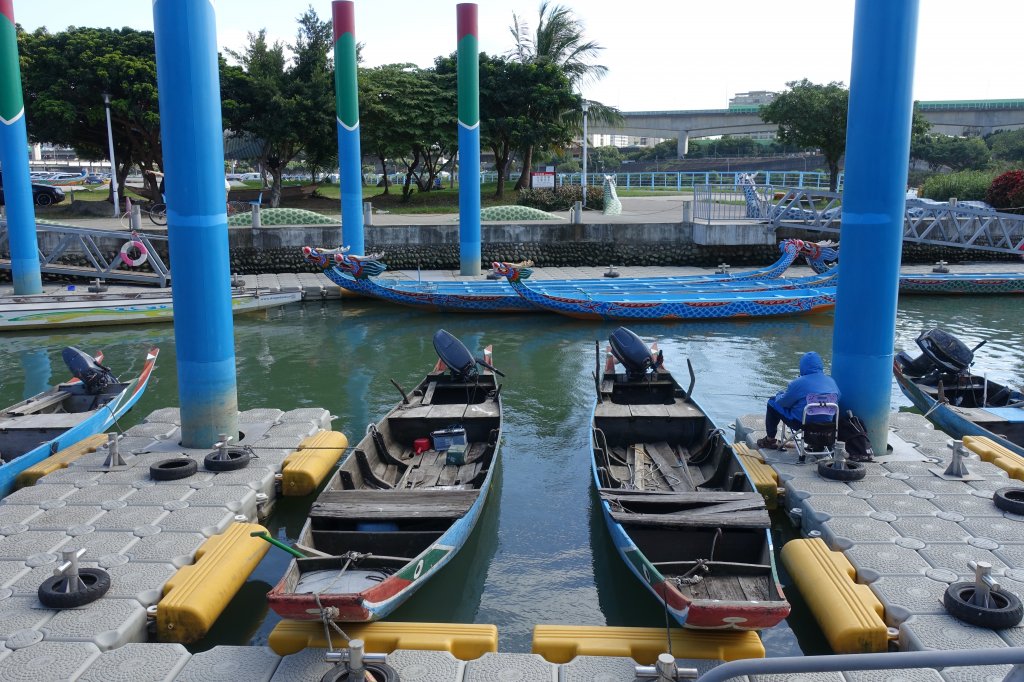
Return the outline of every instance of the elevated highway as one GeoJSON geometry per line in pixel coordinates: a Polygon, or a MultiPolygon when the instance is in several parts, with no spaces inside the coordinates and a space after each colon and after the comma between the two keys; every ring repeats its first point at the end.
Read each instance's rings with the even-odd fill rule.
{"type": "MultiPolygon", "coordinates": [[[[689,139],[715,136],[777,131],[777,125],[764,122],[759,115],[759,106],[742,106],[728,109],[632,112],[623,112],[624,123],[620,126],[590,125],[590,132],[597,134],[640,136],[678,139],[678,157],[683,158],[688,148],[689,139]]],[[[919,110],[931,124],[933,132],[950,135],[985,135],[999,129],[1015,129],[1024,127],[1024,99],[1001,99],[966,101],[923,101],[918,103],[919,110]]]]}

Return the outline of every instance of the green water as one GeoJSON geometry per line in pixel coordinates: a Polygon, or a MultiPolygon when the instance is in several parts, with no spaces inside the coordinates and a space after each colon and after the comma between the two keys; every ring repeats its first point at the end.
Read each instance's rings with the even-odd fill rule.
{"type": "MultiPolygon", "coordinates": [[[[539,623],[662,626],[665,620],[657,603],[626,569],[610,544],[591,488],[588,446],[595,340],[605,338],[618,325],[584,322],[548,315],[464,316],[421,313],[379,303],[335,301],[292,306],[263,316],[235,318],[240,408],[323,406],[337,416],[333,426],[353,439],[400,399],[388,378],[411,388],[434,363],[431,335],[441,326],[459,337],[475,352],[493,344],[495,365],[504,372],[505,440],[494,490],[475,533],[455,561],[392,616],[392,620],[496,623],[502,651],[529,651],[532,627],[539,623]]],[[[632,325],[646,339],[657,339],[669,366],[684,376],[687,356],[697,371],[696,398],[723,428],[738,415],[763,411],[763,401],[794,375],[799,355],[813,349],[828,360],[831,354],[832,316],[822,316],[774,321],[706,322],[632,325]]],[[[0,404],[11,404],[66,376],[58,353],[65,344],[106,353],[106,364],[128,375],[141,368],[146,347],[158,345],[162,352],[148,390],[124,424],[126,428],[157,408],[177,404],[174,341],[171,325],[63,333],[0,336],[0,404]]],[[[939,323],[970,344],[988,337],[975,368],[1019,386],[1024,365],[1018,334],[1024,320],[1017,298],[909,298],[900,303],[896,348],[911,348],[920,329],[939,323]]],[[[277,618],[267,610],[263,596],[287,566],[287,556],[273,548],[199,649],[219,644],[264,643],[277,618]]],[[[762,634],[770,656],[821,652],[825,647],[796,599],[791,621],[762,634]]],[[[311,498],[282,500],[267,525],[277,537],[292,539],[298,534],[311,498]]],[[[778,517],[777,547],[792,533],[778,517]]],[[[893,405],[909,405],[894,386],[893,405]]]]}

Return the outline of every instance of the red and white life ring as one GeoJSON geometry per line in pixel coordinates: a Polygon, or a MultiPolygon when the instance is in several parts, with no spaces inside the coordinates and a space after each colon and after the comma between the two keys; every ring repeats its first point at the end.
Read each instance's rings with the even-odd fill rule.
{"type": "Polygon", "coordinates": [[[143,243],[137,240],[131,240],[123,244],[120,250],[120,257],[123,262],[129,266],[135,267],[144,264],[148,259],[148,251],[143,243]],[[129,252],[134,249],[139,255],[134,258],[129,256],[129,252]]]}

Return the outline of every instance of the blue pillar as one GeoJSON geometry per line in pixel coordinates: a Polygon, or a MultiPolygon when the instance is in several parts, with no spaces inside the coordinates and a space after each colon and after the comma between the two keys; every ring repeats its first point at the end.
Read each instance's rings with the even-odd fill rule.
{"type": "Polygon", "coordinates": [[[462,3],[457,5],[457,33],[458,39],[457,62],[460,225],[459,229],[460,251],[460,275],[479,275],[481,271],[481,201],[479,89],[478,6],[474,3],[462,3]]]}
{"type": "Polygon", "coordinates": [[[210,447],[221,432],[237,437],[237,397],[223,157],[223,138],[214,6],[210,0],[154,0],[154,21],[158,86],[168,214],[169,251],[172,266],[174,318],[183,446],[195,448],[210,447]]]}
{"type": "Polygon", "coordinates": [[[28,157],[28,146],[14,15],[11,0],[0,0],[0,166],[3,172],[3,186],[14,291],[17,296],[42,293],[38,247],[28,157]]]}
{"type": "Polygon", "coordinates": [[[892,379],[893,352],[912,112],[912,89],[919,0],[856,0],[847,136],[846,175],[841,233],[842,269],[839,279],[833,343],[833,374],[842,392],[842,409],[851,409],[864,420],[876,453],[884,454],[887,441],[892,379]]]}
{"type": "Polygon", "coordinates": [[[361,255],[365,253],[362,201],[362,178],[359,121],[356,42],[354,34],[354,3],[350,0],[335,0],[332,4],[334,44],[337,124],[339,152],[340,191],[342,218],[342,244],[351,247],[351,253],[361,255]]]}

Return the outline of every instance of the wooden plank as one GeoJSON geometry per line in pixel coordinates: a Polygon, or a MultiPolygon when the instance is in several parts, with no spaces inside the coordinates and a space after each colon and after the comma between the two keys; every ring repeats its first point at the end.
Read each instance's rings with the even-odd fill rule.
{"type": "Polygon", "coordinates": [[[451,420],[457,422],[462,420],[466,409],[466,404],[444,404],[440,405],[432,405],[428,414],[429,419],[440,419],[451,420]]]}
{"type": "Polygon", "coordinates": [[[410,503],[420,505],[427,505],[432,503],[449,504],[454,500],[466,504],[467,508],[473,503],[479,494],[477,490],[461,491],[417,490],[391,491],[363,489],[365,490],[328,490],[323,492],[317,500],[317,503],[323,502],[332,504],[345,503],[372,504],[410,503]]]}
{"type": "Polygon", "coordinates": [[[667,406],[663,404],[644,404],[642,405],[629,405],[630,412],[631,416],[639,418],[655,418],[668,416],[667,406]]]}
{"type": "Polygon", "coordinates": [[[455,504],[444,506],[433,505],[425,507],[404,504],[393,507],[378,505],[355,505],[351,504],[331,505],[315,503],[310,512],[310,518],[329,518],[341,520],[351,520],[366,519],[373,520],[434,519],[458,519],[465,515],[469,507],[455,504]]]}
{"type": "Polygon", "coordinates": [[[617,404],[609,401],[605,401],[595,406],[595,418],[627,418],[631,416],[630,405],[617,404]]]}
{"type": "Polygon", "coordinates": [[[388,420],[401,419],[422,419],[426,418],[430,411],[431,406],[427,405],[416,405],[411,403],[408,406],[402,405],[388,420]]]}
{"type": "Polygon", "coordinates": [[[437,381],[430,381],[420,403],[425,406],[430,405],[435,391],[437,387],[437,381]]]}
{"type": "Polygon", "coordinates": [[[770,518],[766,509],[720,514],[688,514],[684,515],[670,514],[637,514],[626,512],[612,511],[612,518],[620,524],[636,526],[649,526],[671,528],[770,528],[770,518]]]}
{"type": "Polygon", "coordinates": [[[465,408],[464,419],[483,418],[494,418],[500,415],[497,403],[489,400],[483,403],[470,404],[465,408]]]}
{"type": "Polygon", "coordinates": [[[675,418],[684,418],[703,417],[704,413],[692,403],[679,401],[677,400],[674,404],[666,406],[666,413],[668,417],[675,418]]]}
{"type": "Polygon", "coordinates": [[[611,501],[620,501],[632,503],[643,501],[660,504],[687,504],[707,504],[745,500],[760,500],[760,494],[753,492],[703,491],[691,492],[680,492],[662,493],[603,488],[599,490],[601,498],[611,501]]]}

